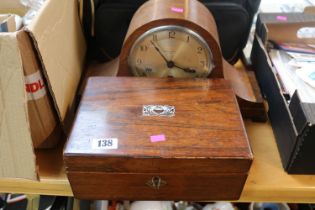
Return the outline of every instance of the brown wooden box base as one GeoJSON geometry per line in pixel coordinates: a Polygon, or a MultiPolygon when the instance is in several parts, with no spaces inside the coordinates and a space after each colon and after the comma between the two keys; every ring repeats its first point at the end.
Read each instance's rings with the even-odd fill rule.
{"type": "Polygon", "coordinates": [[[74,195],[78,198],[83,199],[96,199],[119,200],[193,200],[237,200],[247,177],[247,175],[241,174],[215,174],[211,175],[207,174],[163,174],[141,173],[137,174],[121,173],[104,173],[70,172],[68,175],[74,195]],[[159,177],[166,182],[166,186],[159,189],[153,189],[147,186],[146,182],[150,181],[153,177],[159,177]]]}

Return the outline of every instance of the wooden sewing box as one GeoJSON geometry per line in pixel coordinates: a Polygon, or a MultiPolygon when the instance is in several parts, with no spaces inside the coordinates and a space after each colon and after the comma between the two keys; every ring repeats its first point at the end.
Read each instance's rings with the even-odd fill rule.
{"type": "MultiPolygon", "coordinates": [[[[91,77],[88,82],[81,101],[71,134],[64,152],[64,157],[68,177],[75,197],[85,199],[138,200],[234,200],[239,198],[250,168],[252,160],[252,155],[235,95],[228,81],[221,79],[174,79],[122,77],[91,77]],[[172,106],[174,112],[172,116],[166,116],[160,115],[146,116],[143,109],[148,105],[163,105],[172,106]]],[[[156,114],[162,114],[163,110],[156,110],[156,114]]]]}

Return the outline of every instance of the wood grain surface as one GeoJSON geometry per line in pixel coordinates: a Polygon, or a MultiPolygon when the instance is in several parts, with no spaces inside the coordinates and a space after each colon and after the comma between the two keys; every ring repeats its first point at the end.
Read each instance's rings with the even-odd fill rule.
{"type": "Polygon", "coordinates": [[[160,200],[175,199],[201,200],[224,199],[238,199],[251,164],[252,156],[235,96],[228,81],[221,79],[190,79],[122,77],[91,77],[88,82],[81,101],[73,128],[64,152],[64,157],[67,168],[68,177],[76,197],[88,199],[156,199],[160,200]],[[143,105],[169,105],[174,106],[176,111],[174,117],[150,116],[143,116],[142,111],[143,105]],[[99,149],[92,146],[93,139],[101,138],[118,138],[118,149],[99,149]],[[145,184],[155,176],[161,177],[167,184],[163,190],[153,190],[145,184]],[[155,135],[164,135],[165,141],[153,143],[149,138],[155,135]],[[232,186],[233,190],[226,191],[226,186],[232,186]]]}
{"type": "Polygon", "coordinates": [[[228,200],[237,200],[240,194],[247,175],[243,174],[215,174],[217,175],[195,173],[185,174],[144,174],[146,173],[139,174],[121,173],[117,174],[109,173],[89,173],[71,172],[67,175],[72,183],[73,194],[78,198],[89,199],[95,199],[126,200],[177,200],[179,199],[189,201],[189,200],[196,201],[207,200],[205,201],[228,200]],[[159,190],[153,189],[147,186],[146,182],[158,175],[165,182],[165,186],[161,186],[159,190]]]}
{"type": "MultiPolygon", "coordinates": [[[[253,71],[245,69],[241,62],[238,62],[235,67],[223,60],[223,68],[224,78],[229,81],[235,94],[237,98],[242,115],[242,117],[247,119],[251,119],[255,121],[266,122],[267,118],[262,96],[261,97],[260,89],[258,85],[253,71]]],[[[80,88],[80,96],[83,90],[86,85],[86,82],[89,76],[117,76],[119,65],[119,58],[114,59],[114,60],[107,63],[88,66],[87,75],[84,80],[80,88]]]]}
{"type": "Polygon", "coordinates": [[[162,0],[151,0],[142,5],[136,12],[131,21],[120,56],[120,62],[118,76],[131,76],[131,73],[128,67],[128,56],[131,48],[139,36],[150,29],[160,26],[169,25],[175,25],[185,27],[192,30],[203,37],[212,51],[213,61],[215,66],[210,75],[213,78],[223,78],[221,50],[219,44],[219,39],[215,21],[212,15],[204,5],[196,0],[189,0],[185,1],[181,0],[166,1],[162,0]],[[171,11],[173,7],[183,9],[183,12],[177,12],[171,11]]]}
{"type": "Polygon", "coordinates": [[[120,77],[97,77],[89,79],[78,112],[65,152],[66,155],[84,154],[119,155],[125,157],[141,157],[145,156],[152,157],[175,158],[188,157],[201,158],[205,157],[251,158],[251,154],[237,103],[233,92],[228,82],[221,79],[216,80],[200,79],[180,79],[120,77]],[[176,106],[176,113],[174,117],[143,117],[142,112],[143,105],[151,104],[176,106]],[[101,151],[92,149],[90,145],[93,138],[117,138],[121,140],[118,149],[101,151]],[[156,145],[150,143],[150,135],[164,134],[167,140],[156,145]]]}
{"type": "Polygon", "coordinates": [[[227,61],[223,60],[223,68],[224,78],[230,82],[234,92],[237,97],[238,102],[243,118],[250,119],[263,122],[267,121],[267,117],[262,97],[255,77],[253,71],[245,70],[243,66],[238,62],[235,67],[228,63],[227,61]]]}

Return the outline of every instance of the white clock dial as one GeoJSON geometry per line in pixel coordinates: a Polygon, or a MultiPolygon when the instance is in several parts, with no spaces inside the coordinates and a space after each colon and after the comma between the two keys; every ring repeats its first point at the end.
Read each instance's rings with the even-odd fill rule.
{"type": "Polygon", "coordinates": [[[129,68],[135,76],[160,77],[174,77],[178,78],[201,77],[208,77],[214,67],[211,51],[203,38],[193,31],[183,27],[169,25],[171,26],[163,26],[151,29],[138,38],[131,49],[128,59],[129,68]]]}

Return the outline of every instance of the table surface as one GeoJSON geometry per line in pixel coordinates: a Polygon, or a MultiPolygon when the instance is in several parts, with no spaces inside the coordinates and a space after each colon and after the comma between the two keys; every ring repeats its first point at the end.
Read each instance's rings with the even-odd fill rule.
{"type": "MultiPolygon", "coordinates": [[[[271,201],[278,202],[280,201],[305,203],[303,202],[315,203],[315,176],[305,175],[289,175],[284,172],[281,164],[272,129],[269,123],[254,123],[250,121],[245,121],[247,132],[254,155],[254,160],[246,183],[239,202],[262,201],[271,201]]],[[[58,148],[52,150],[36,151],[37,155],[39,170],[39,175],[40,181],[31,181],[23,179],[0,179],[0,192],[8,192],[32,194],[58,195],[71,196],[72,192],[66,175],[62,159],[62,151],[63,145],[62,142],[58,148]]]]}

